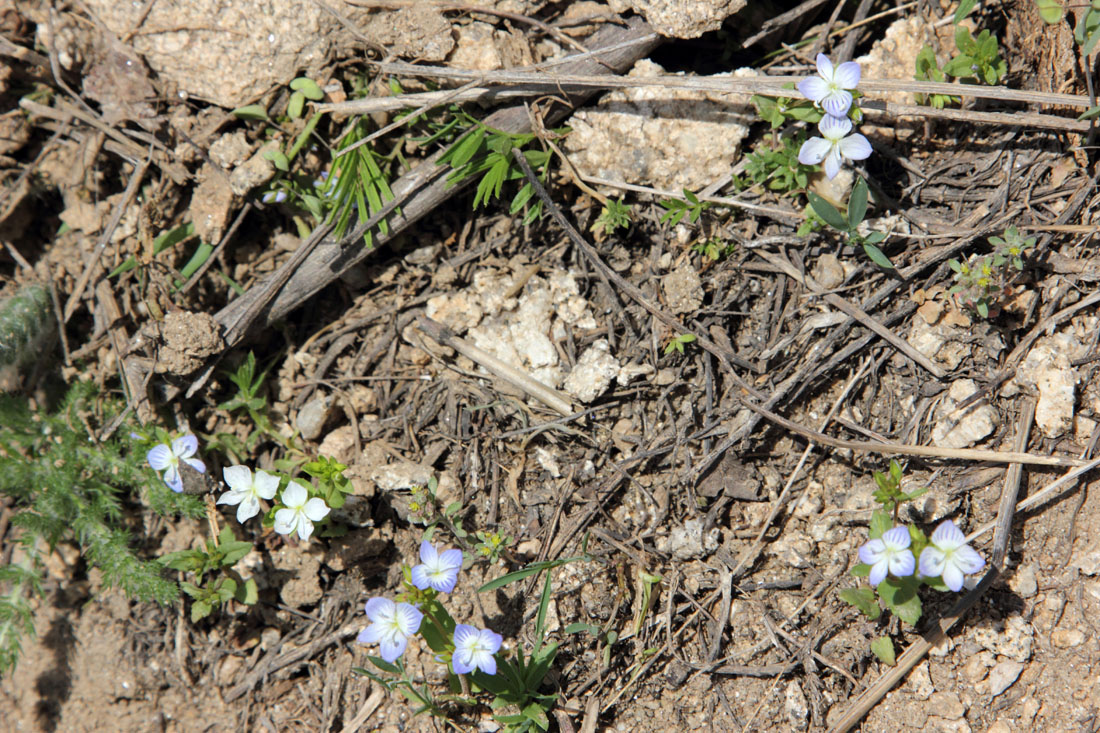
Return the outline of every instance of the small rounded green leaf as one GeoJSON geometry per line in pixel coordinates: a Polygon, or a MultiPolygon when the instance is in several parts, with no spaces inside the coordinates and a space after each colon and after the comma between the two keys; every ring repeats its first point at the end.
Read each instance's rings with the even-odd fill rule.
{"type": "Polygon", "coordinates": [[[289,161],[286,155],[282,152],[278,150],[268,150],[263,155],[264,158],[272,162],[276,168],[284,172],[289,171],[289,161]]]}
{"type": "Polygon", "coordinates": [[[324,93],[318,84],[311,79],[304,77],[299,77],[290,82],[289,87],[296,92],[299,92],[312,101],[319,101],[323,99],[324,93]]]}
{"type": "Polygon", "coordinates": [[[890,638],[886,636],[882,636],[872,642],[870,648],[877,658],[885,664],[889,666],[894,666],[896,662],[894,646],[890,638]]]}
{"type": "Polygon", "coordinates": [[[305,97],[301,92],[295,92],[291,97],[288,104],[287,113],[290,118],[295,120],[300,118],[304,109],[305,97]]]}
{"type": "Polygon", "coordinates": [[[268,116],[264,106],[257,104],[253,104],[233,109],[232,114],[240,119],[261,120],[269,120],[268,116]]]}

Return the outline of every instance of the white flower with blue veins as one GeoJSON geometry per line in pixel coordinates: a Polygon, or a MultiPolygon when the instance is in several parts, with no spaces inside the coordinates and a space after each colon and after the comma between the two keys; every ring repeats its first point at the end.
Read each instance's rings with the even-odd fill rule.
{"type": "Polygon", "coordinates": [[[409,637],[418,632],[424,614],[409,603],[396,603],[389,599],[375,596],[366,603],[365,612],[372,623],[357,635],[357,642],[364,644],[379,644],[381,658],[392,664],[405,651],[409,637]]]}
{"type": "Polygon", "coordinates": [[[478,668],[487,675],[494,675],[498,669],[494,655],[502,646],[502,636],[488,629],[481,630],[469,625],[459,624],[455,628],[453,639],[455,647],[452,657],[452,666],[456,674],[466,674],[478,668]]]}
{"type": "Polygon", "coordinates": [[[330,509],[320,497],[309,498],[308,490],[298,482],[292,480],[283,491],[281,501],[284,507],[275,511],[273,528],[278,533],[288,535],[295,531],[303,541],[308,540],[313,531],[313,522],[319,521],[329,514],[330,509]]]}
{"type": "Polygon", "coordinates": [[[836,117],[826,114],[817,126],[822,137],[813,137],[804,142],[799,152],[798,161],[805,165],[814,165],[824,162],[824,172],[830,180],[835,178],[845,160],[864,160],[873,153],[870,144],[864,136],[858,133],[850,134],[853,126],[848,117],[836,117]]]}
{"type": "Polygon", "coordinates": [[[237,505],[237,521],[243,523],[260,512],[260,499],[271,500],[276,494],[280,479],[259,469],[254,473],[246,466],[236,465],[223,468],[223,476],[230,489],[219,497],[217,504],[237,505]]]}
{"type": "Polygon", "coordinates": [[[853,102],[853,97],[849,90],[855,89],[860,81],[861,73],[859,63],[847,62],[834,66],[829,58],[819,52],[816,61],[818,76],[802,80],[796,86],[800,93],[820,106],[829,115],[840,117],[846,116],[853,102]]]}
{"type": "Polygon", "coordinates": [[[962,588],[965,575],[976,573],[985,568],[985,561],[977,552],[966,543],[966,537],[951,520],[946,520],[937,527],[930,539],[931,544],[924,548],[920,556],[919,567],[921,575],[927,577],[942,576],[945,585],[953,591],[958,591],[962,588]]]}
{"type": "Polygon", "coordinates": [[[917,564],[910,548],[911,539],[907,527],[901,526],[888,530],[878,539],[872,539],[860,547],[858,554],[860,561],[871,566],[869,581],[872,586],[877,586],[890,574],[900,578],[912,575],[917,564]]]}
{"type": "Polygon", "coordinates": [[[412,568],[411,579],[414,585],[419,589],[424,590],[430,587],[438,592],[449,593],[453,590],[463,562],[463,556],[461,550],[451,549],[440,551],[426,540],[421,542],[420,551],[421,564],[412,568]]]}
{"type": "Polygon", "coordinates": [[[198,440],[192,433],[175,439],[170,445],[164,444],[158,444],[147,452],[147,462],[155,471],[164,471],[163,479],[172,491],[179,493],[183,490],[182,478],[179,465],[182,460],[200,473],[205,473],[206,469],[205,464],[199,459],[193,457],[198,449],[198,440]]]}

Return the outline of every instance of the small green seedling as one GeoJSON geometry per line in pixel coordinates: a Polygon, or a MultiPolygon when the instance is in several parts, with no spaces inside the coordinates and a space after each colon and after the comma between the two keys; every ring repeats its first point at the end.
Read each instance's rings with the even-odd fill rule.
{"type": "Polygon", "coordinates": [[[841,214],[834,206],[820,196],[808,191],[807,196],[814,211],[825,223],[845,235],[852,246],[860,246],[871,261],[885,269],[893,269],[893,264],[877,245],[886,239],[885,233],[875,231],[863,237],[858,231],[858,227],[865,217],[868,204],[868,186],[861,176],[856,182],[849,199],[846,216],[841,214]]]}
{"type": "Polygon", "coordinates": [[[713,261],[717,261],[732,254],[736,251],[737,247],[735,243],[726,241],[716,236],[712,236],[702,242],[698,242],[692,246],[693,250],[703,255],[713,261]]]}
{"type": "MultiPolygon", "coordinates": [[[[913,78],[918,81],[927,81],[943,83],[946,79],[944,72],[940,68],[931,45],[925,45],[917,55],[915,63],[916,72],[913,78]]],[[[925,95],[921,94],[915,94],[916,100],[918,104],[930,106],[935,109],[942,109],[949,104],[956,104],[961,101],[960,97],[940,94],[925,95]]]]}
{"type": "Polygon", "coordinates": [[[703,211],[714,206],[711,202],[701,201],[693,192],[683,188],[684,199],[666,199],[659,202],[660,206],[667,211],[661,216],[660,223],[676,227],[686,216],[692,224],[697,223],[703,211]]]}
{"type": "Polygon", "coordinates": [[[666,346],[664,350],[664,355],[669,355],[675,351],[683,355],[685,345],[695,341],[697,337],[693,334],[687,333],[685,334],[680,334],[672,338],[666,346]]]}
{"type": "Polygon", "coordinates": [[[805,141],[805,135],[800,133],[793,137],[787,136],[781,138],[776,148],[765,142],[754,148],[753,152],[745,156],[745,180],[737,182],[740,188],[746,188],[750,185],[763,186],[784,196],[791,196],[806,189],[809,177],[814,171],[816,167],[803,164],[798,159],[800,149],[805,141]]]}
{"type": "Polygon", "coordinates": [[[948,261],[949,267],[953,270],[956,283],[949,291],[954,296],[959,305],[983,318],[988,318],[999,310],[1002,299],[1008,292],[1010,283],[1016,273],[1023,270],[1025,253],[1035,245],[1036,237],[1024,239],[1016,227],[1007,228],[1002,237],[990,237],[989,242],[999,248],[990,256],[972,255],[965,263],[954,259],[948,261]]]}
{"type": "Polygon", "coordinates": [[[216,539],[207,539],[204,549],[186,550],[170,553],[160,558],[165,566],[179,571],[195,574],[195,583],[183,582],[180,588],[193,599],[191,610],[191,621],[196,622],[211,614],[215,608],[233,599],[246,605],[254,605],[259,597],[255,579],[244,580],[231,568],[253,548],[251,543],[237,540],[231,528],[225,526],[216,539]],[[216,579],[204,583],[204,577],[208,574],[217,574],[216,579]]]}
{"type": "Polygon", "coordinates": [[[632,222],[632,213],[631,206],[622,202],[622,198],[616,200],[608,199],[602,208],[600,214],[592,225],[590,229],[596,236],[597,240],[601,240],[618,229],[628,229],[632,222]]]}
{"type": "Polygon", "coordinates": [[[957,26],[955,33],[955,40],[959,53],[943,67],[944,73],[957,78],[978,80],[992,86],[998,84],[1007,72],[1007,65],[1004,59],[1000,56],[997,37],[984,28],[976,38],[964,26],[957,26]]]}

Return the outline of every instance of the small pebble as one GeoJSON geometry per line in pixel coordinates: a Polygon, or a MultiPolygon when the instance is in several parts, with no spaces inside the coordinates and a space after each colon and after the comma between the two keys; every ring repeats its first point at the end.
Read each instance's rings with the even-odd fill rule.
{"type": "Polygon", "coordinates": [[[990,693],[994,697],[998,696],[1010,687],[1018,678],[1023,668],[1023,664],[1011,661],[1005,661],[998,664],[990,671],[989,678],[990,693]]]}

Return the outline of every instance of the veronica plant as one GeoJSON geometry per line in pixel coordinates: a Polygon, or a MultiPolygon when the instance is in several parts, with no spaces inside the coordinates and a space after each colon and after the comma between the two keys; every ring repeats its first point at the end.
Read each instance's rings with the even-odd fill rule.
{"type": "MultiPolygon", "coordinates": [[[[850,571],[853,576],[868,578],[868,586],[840,590],[840,597],[857,608],[871,620],[879,619],[883,606],[904,622],[915,626],[921,617],[922,608],[919,591],[923,584],[937,590],[958,592],[963,588],[965,576],[982,571],[986,562],[967,543],[965,537],[950,519],[942,522],[928,538],[915,524],[898,524],[897,519],[899,505],[922,494],[924,490],[907,493],[901,491],[901,467],[893,460],[888,474],[874,472],[874,478],[878,487],[873,498],[883,507],[872,512],[868,541],[858,549],[858,563],[850,571]]],[[[888,637],[882,637],[871,643],[872,652],[887,664],[894,664],[893,643],[888,637]]]]}
{"type": "Polygon", "coordinates": [[[853,132],[852,118],[858,121],[862,119],[862,112],[854,103],[855,97],[853,93],[860,80],[861,73],[859,65],[854,62],[847,62],[834,66],[827,56],[819,54],[817,58],[818,76],[802,80],[797,86],[799,91],[826,113],[818,123],[819,136],[811,137],[803,143],[799,153],[799,162],[805,165],[824,163],[824,172],[829,179],[835,178],[844,162],[867,159],[872,151],[870,144],[863,135],[853,132]]]}
{"type": "Polygon", "coordinates": [[[892,270],[893,264],[878,246],[887,237],[883,232],[873,231],[866,235],[859,233],[859,227],[866,215],[868,204],[868,186],[861,176],[854,185],[848,203],[846,214],[842,214],[835,207],[822,197],[812,192],[807,193],[811,208],[818,217],[831,227],[845,235],[850,245],[861,247],[868,258],[881,267],[892,270]]]}

